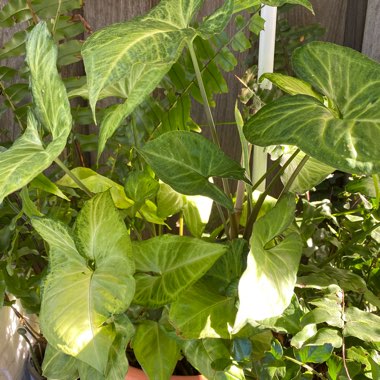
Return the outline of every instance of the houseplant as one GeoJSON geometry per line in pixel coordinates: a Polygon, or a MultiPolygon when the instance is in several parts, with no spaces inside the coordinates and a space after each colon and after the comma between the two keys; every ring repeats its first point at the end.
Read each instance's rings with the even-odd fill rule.
{"type": "MultiPolygon", "coordinates": [[[[88,39],[82,51],[88,83],[70,94],[88,97],[96,120],[96,100],[109,94],[127,94],[128,101],[105,110],[100,125],[98,159],[117,128],[160,82],[179,58],[186,44],[214,138],[214,143],[191,131],[189,125],[179,125],[173,130],[156,132],[135,146],[129,163],[132,167],[122,184],[89,168],[79,167],[68,170],[58,157],[65,148],[72,122],[67,92],[56,69],[56,49],[44,22],[35,26],[27,41],[27,56],[34,107],[29,110],[27,129],[11,148],[0,154],[1,199],[23,187],[54,161],[67,173],[58,183],[75,204],[75,216],[66,223],[45,215],[33,193],[24,189],[21,194],[24,211],[34,229],[48,243],[49,271],[44,277],[40,315],[42,331],[48,342],[43,368],[47,378],[72,379],[122,379],[129,368],[125,352],[129,342],[137,360],[150,378],[168,378],[181,355],[208,378],[285,378],[375,378],[379,370],[378,350],[379,332],[366,327],[379,321],[376,310],[379,305],[376,267],[378,259],[379,160],[374,142],[379,134],[378,105],[379,65],[351,50],[323,43],[313,43],[297,50],[293,59],[294,70],[300,79],[274,74],[265,76],[290,95],[270,103],[244,123],[237,108],[236,120],[241,132],[244,168],[230,159],[220,150],[208,98],[192,42],[195,37],[207,38],[222,31],[235,10],[252,6],[252,1],[229,1],[195,28],[188,25],[202,2],[164,0],[146,16],[99,31],[88,39]],[[286,187],[278,200],[268,197],[271,185],[258,196],[250,182],[249,142],[262,145],[295,144],[306,153],[283,146],[285,159],[277,176],[283,175],[286,187]],[[295,192],[304,193],[336,169],[360,176],[348,186],[344,201],[356,208],[336,213],[340,205],[311,202],[300,195],[297,215],[295,192]],[[202,195],[214,200],[221,210],[221,226],[206,234],[191,195],[202,195]],[[163,233],[168,216],[178,215],[182,231],[182,214],[189,231],[194,237],[163,233]],[[236,199],[246,198],[246,204],[233,203],[227,177],[241,181],[236,199]],[[209,177],[223,177],[224,192],[210,181],[209,177]],[[357,363],[365,364],[366,371],[358,370],[357,363]],[[152,228],[149,233],[141,227],[142,223],[152,228]],[[313,124],[303,116],[311,114],[313,124]],[[290,173],[288,168],[299,162],[290,173]]],[[[284,1],[267,1],[274,6],[284,1]]]]}

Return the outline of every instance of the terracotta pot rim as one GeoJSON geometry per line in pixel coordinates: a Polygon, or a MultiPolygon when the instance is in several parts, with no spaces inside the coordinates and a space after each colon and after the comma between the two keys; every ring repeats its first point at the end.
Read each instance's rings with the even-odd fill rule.
{"type": "MultiPolygon", "coordinates": [[[[148,378],[146,374],[140,369],[133,367],[130,366],[126,375],[125,380],[147,380],[148,378]]],[[[173,380],[207,380],[203,375],[183,376],[172,375],[170,379],[173,380]]]]}

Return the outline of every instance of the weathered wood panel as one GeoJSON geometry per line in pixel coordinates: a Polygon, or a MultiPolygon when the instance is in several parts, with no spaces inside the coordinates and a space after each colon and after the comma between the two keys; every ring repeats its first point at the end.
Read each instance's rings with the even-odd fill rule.
{"type": "Polygon", "coordinates": [[[363,53],[380,62],[380,0],[369,0],[368,3],[366,23],[365,27],[363,43],[362,49],[363,53]]]}
{"type": "MultiPolygon", "coordinates": [[[[304,8],[298,6],[289,11],[287,18],[290,24],[302,26],[317,23],[323,26],[326,30],[325,40],[328,41],[339,44],[343,44],[344,42],[345,23],[348,0],[311,0],[314,9],[315,15],[314,15],[304,8]]],[[[362,0],[354,0],[358,2],[362,0]]]]}

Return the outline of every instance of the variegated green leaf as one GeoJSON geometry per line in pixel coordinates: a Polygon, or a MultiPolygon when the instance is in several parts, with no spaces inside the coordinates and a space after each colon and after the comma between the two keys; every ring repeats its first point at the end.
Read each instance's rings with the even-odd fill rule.
{"type": "Polygon", "coordinates": [[[27,60],[30,70],[30,82],[35,106],[34,113],[29,110],[28,119],[28,126],[26,131],[14,144],[10,149],[0,154],[0,204],[5,196],[23,187],[44,170],[51,165],[52,161],[61,153],[65,146],[67,138],[70,132],[72,123],[69,104],[65,88],[56,68],[57,49],[48,31],[45,23],[40,23],[31,31],[27,44],[27,60]],[[45,148],[38,134],[39,121],[52,136],[52,140],[45,148]]]}
{"type": "Polygon", "coordinates": [[[40,318],[42,331],[50,344],[64,353],[75,357],[93,367],[102,374],[106,373],[110,349],[115,337],[115,329],[111,317],[126,310],[133,297],[135,285],[132,275],[134,271],[134,264],[131,258],[131,246],[125,225],[114,205],[108,192],[96,196],[85,204],[77,219],[74,233],[62,224],[48,219],[33,219],[32,225],[49,245],[50,271],[45,282],[40,318]]]}
{"type": "Polygon", "coordinates": [[[233,6],[233,0],[227,1],[203,22],[198,30],[190,26],[191,21],[202,4],[204,0],[162,0],[159,4],[144,16],[134,19],[123,24],[112,25],[93,34],[84,45],[82,53],[86,69],[88,80],[89,101],[95,117],[95,106],[103,90],[113,84],[125,78],[128,98],[125,103],[110,109],[101,124],[98,153],[98,157],[103,152],[106,143],[120,124],[156,87],[180,56],[185,45],[192,42],[197,35],[207,38],[222,31],[231,17],[233,6]]]}
{"type": "Polygon", "coordinates": [[[302,241],[298,233],[286,231],[294,219],[295,203],[293,194],[289,194],[278,201],[277,205],[255,223],[250,243],[251,249],[248,257],[247,268],[240,279],[239,286],[239,295],[240,303],[235,325],[237,331],[247,323],[281,315],[290,303],[293,295],[297,272],[302,250],[302,241]],[[279,235],[283,235],[278,242],[279,235]]]}
{"type": "Polygon", "coordinates": [[[183,194],[190,195],[204,195],[229,208],[232,208],[232,202],[218,187],[209,181],[209,178],[214,176],[227,178],[240,179],[244,179],[244,170],[239,164],[228,157],[214,144],[202,136],[195,133],[184,131],[167,132],[156,139],[149,142],[139,151],[161,180],[169,185],[175,190],[183,194]]]}
{"type": "MultiPolygon", "coordinates": [[[[325,164],[313,158],[309,158],[305,165],[302,168],[295,179],[290,186],[289,191],[299,193],[303,193],[311,189],[317,185],[321,182],[329,175],[335,171],[335,168],[325,164]]],[[[305,156],[304,152],[300,152],[292,161],[286,169],[281,177],[281,180],[285,186],[289,180],[294,172],[297,168],[300,163],[305,156]]],[[[284,154],[281,160],[282,164],[284,164],[288,158],[289,159],[291,155],[295,150],[295,148],[284,154]]]]}
{"type": "Polygon", "coordinates": [[[304,95],[286,96],[265,106],[247,122],[243,131],[249,141],[258,145],[288,144],[297,146],[308,155],[326,164],[346,172],[362,174],[375,174],[380,172],[380,152],[376,143],[380,140],[380,64],[351,49],[324,42],[314,42],[297,49],[293,56],[293,64],[296,74],[303,80],[309,83],[329,100],[328,104],[324,104],[312,97],[304,95]]]}
{"type": "Polygon", "coordinates": [[[197,31],[201,37],[206,39],[215,34],[221,33],[227,25],[231,18],[234,6],[234,0],[226,0],[223,5],[212,14],[210,16],[206,17],[199,27],[197,31]]]}
{"type": "Polygon", "coordinates": [[[307,95],[315,98],[321,102],[323,102],[323,96],[314,90],[310,84],[302,80],[293,77],[278,73],[265,73],[260,77],[260,81],[267,79],[277,86],[279,88],[285,92],[291,95],[307,95]]]}
{"type": "MultiPolygon", "coordinates": [[[[83,0],[59,0],[61,1],[53,0],[31,0],[31,4],[34,12],[41,18],[46,19],[57,16],[57,12],[64,13],[75,9],[79,9],[83,4],[83,0]]],[[[0,15],[0,27],[8,27],[24,21],[30,20],[32,18],[32,14],[28,6],[28,3],[24,0],[10,0],[2,7],[0,15]]]]}
{"type": "Polygon", "coordinates": [[[226,252],[227,247],[221,244],[213,244],[198,239],[187,237],[171,235],[164,235],[151,239],[134,243],[133,248],[133,253],[136,264],[136,292],[134,300],[135,303],[151,307],[157,307],[162,306],[175,300],[180,294],[183,291],[194,283],[206,273],[206,272],[222,254],[226,252]]]}
{"type": "Polygon", "coordinates": [[[273,6],[281,6],[287,3],[290,4],[301,5],[305,7],[311,11],[313,11],[312,5],[311,4],[309,0],[235,0],[233,13],[236,13],[252,7],[256,7],[261,5],[262,4],[273,6]]]}
{"type": "Polygon", "coordinates": [[[196,34],[195,30],[189,27],[190,21],[201,5],[203,0],[162,0],[160,4],[144,16],[122,24],[112,25],[93,34],[84,45],[82,53],[88,78],[89,98],[92,109],[95,115],[95,106],[101,90],[125,77],[128,82],[128,101],[123,105],[119,106],[115,115],[111,116],[112,122],[107,118],[105,123],[102,127],[98,152],[100,155],[107,140],[114,132],[123,118],[127,117],[130,112],[155,88],[180,55],[186,43],[194,38],[196,34]]]}

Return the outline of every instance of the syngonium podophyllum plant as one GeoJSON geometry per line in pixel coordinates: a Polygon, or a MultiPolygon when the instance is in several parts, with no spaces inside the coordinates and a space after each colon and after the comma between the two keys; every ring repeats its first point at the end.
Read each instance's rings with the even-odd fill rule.
{"type": "MultiPolygon", "coordinates": [[[[164,0],[146,15],[128,22],[110,26],[95,33],[85,42],[82,53],[87,73],[87,85],[76,92],[88,98],[95,120],[97,101],[116,89],[126,97],[125,102],[108,109],[100,122],[98,159],[117,128],[157,86],[187,48],[190,54],[213,137],[213,143],[197,133],[181,129],[154,136],[136,150],[141,161],[122,185],[87,168],[80,167],[69,171],[58,158],[65,148],[72,122],[68,97],[56,67],[57,49],[44,23],[36,25],[29,36],[26,46],[33,105],[29,110],[27,129],[12,147],[0,154],[0,200],[25,186],[55,161],[68,173],[58,183],[83,193],[79,211],[73,224],[66,224],[43,215],[25,193],[21,195],[32,226],[48,245],[49,270],[43,281],[40,319],[42,332],[48,343],[43,368],[45,376],[52,379],[123,379],[128,369],[126,347],[131,347],[138,362],[151,379],[168,379],[182,355],[206,378],[305,379],[315,376],[324,379],[350,378],[349,372],[359,374],[354,364],[361,350],[346,352],[347,339],[353,337],[371,344],[362,355],[371,378],[375,379],[379,369],[378,353],[380,334],[377,328],[370,330],[380,319],[373,311],[380,306],[378,298],[358,275],[335,266],[300,265],[301,255],[313,247],[317,208],[308,204],[295,224],[296,196],[288,190],[301,193],[311,188],[335,170],[369,176],[374,212],[378,209],[380,196],[378,176],[380,159],[376,144],[380,137],[380,65],[349,49],[318,41],[299,48],[293,56],[294,71],[298,79],[279,74],[267,74],[266,78],[289,94],[268,104],[244,124],[237,109],[236,115],[243,151],[243,166],[227,157],[220,147],[193,44],[195,37],[206,39],[223,31],[233,13],[255,5],[253,1],[225,1],[223,6],[196,26],[192,21],[202,4],[200,0],[164,0]],[[280,198],[266,201],[270,187],[257,197],[250,179],[249,143],[266,146],[284,143],[298,148],[288,147],[280,172],[287,181],[280,198]],[[223,215],[223,225],[214,233],[206,235],[190,215],[198,212],[187,197],[200,195],[214,201],[223,215]],[[154,225],[179,212],[183,212],[191,236],[165,234],[154,225]],[[138,234],[130,222],[132,214],[150,222],[156,236],[146,239],[138,234]],[[245,211],[241,213],[230,192],[227,179],[240,180],[236,200],[246,198],[245,211]],[[345,304],[344,297],[346,290],[361,295],[360,308],[345,304]],[[223,191],[209,179],[214,177],[223,178],[223,191]],[[308,289],[304,295],[295,294],[295,286],[308,289]],[[322,370],[313,363],[328,363],[322,370]]],[[[356,240],[361,243],[378,227],[371,212],[366,214],[367,233],[356,240]]],[[[376,251],[376,241],[363,248],[376,251]]],[[[281,5],[285,1],[265,1],[271,5],[281,5]]],[[[305,0],[287,1],[310,6],[305,0]]],[[[338,250],[346,247],[341,240],[338,250]]]]}

